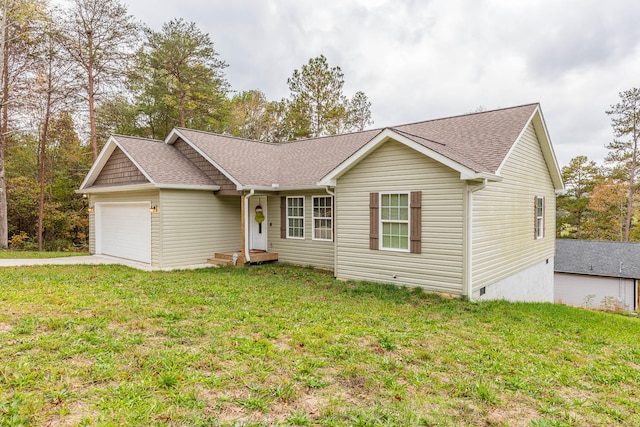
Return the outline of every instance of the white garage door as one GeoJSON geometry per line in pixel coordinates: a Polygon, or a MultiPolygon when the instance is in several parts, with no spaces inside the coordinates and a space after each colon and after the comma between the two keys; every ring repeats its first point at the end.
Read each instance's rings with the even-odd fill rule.
{"type": "Polygon", "coordinates": [[[96,253],[149,263],[151,262],[151,214],[149,210],[150,202],[140,203],[96,203],[95,207],[96,219],[96,253]]]}

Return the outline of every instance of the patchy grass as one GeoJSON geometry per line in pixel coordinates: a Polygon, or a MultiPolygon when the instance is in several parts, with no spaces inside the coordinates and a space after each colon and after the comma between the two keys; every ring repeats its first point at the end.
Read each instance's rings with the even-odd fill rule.
{"type": "Polygon", "coordinates": [[[379,284],[334,281],[330,274],[303,268],[269,265],[246,268],[147,273],[117,266],[57,266],[0,269],[0,425],[214,425],[389,426],[444,425],[529,426],[640,425],[640,323],[638,319],[548,304],[472,303],[379,284]]]}
{"type": "Polygon", "coordinates": [[[0,250],[0,259],[26,259],[49,258],[69,257],[76,256],[86,256],[90,254],[87,252],[49,252],[27,251],[5,250],[0,250]]]}

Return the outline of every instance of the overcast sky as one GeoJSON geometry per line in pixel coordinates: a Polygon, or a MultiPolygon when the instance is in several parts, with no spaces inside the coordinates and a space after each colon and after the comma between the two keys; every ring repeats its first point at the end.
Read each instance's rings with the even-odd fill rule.
{"type": "Polygon", "coordinates": [[[618,100],[618,92],[640,86],[640,0],[384,0],[123,0],[132,15],[156,31],[168,20],[179,17],[195,22],[202,31],[209,34],[221,59],[227,62],[226,76],[234,91],[260,89],[272,101],[288,96],[287,78],[311,58],[324,54],[331,66],[340,66],[345,76],[345,94],[350,97],[358,90],[364,91],[372,103],[374,127],[383,127],[471,112],[481,107],[491,109],[540,102],[560,166],[582,153],[599,163],[606,154],[605,144],[612,139],[609,117],[604,112],[618,100]]]}

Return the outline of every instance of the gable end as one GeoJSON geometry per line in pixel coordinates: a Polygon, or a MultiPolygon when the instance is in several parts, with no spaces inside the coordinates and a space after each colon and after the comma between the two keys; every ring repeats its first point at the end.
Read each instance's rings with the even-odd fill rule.
{"type": "Polygon", "coordinates": [[[181,138],[178,138],[172,145],[184,156],[188,159],[208,177],[215,183],[220,186],[220,190],[215,194],[222,195],[238,195],[242,194],[237,189],[236,185],[185,141],[181,138]]]}
{"type": "Polygon", "coordinates": [[[93,184],[94,185],[132,184],[149,183],[147,179],[131,160],[126,155],[119,147],[116,147],[100,172],[93,184]]]}

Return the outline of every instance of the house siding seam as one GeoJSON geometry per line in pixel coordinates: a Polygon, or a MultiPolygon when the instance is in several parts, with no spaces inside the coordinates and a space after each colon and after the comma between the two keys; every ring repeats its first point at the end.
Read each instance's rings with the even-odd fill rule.
{"type": "MultiPolygon", "coordinates": [[[[159,205],[160,199],[158,190],[150,190],[142,191],[89,194],[89,204],[93,205],[96,203],[124,203],[148,201],[153,205],[159,205]]],[[[151,222],[151,264],[152,268],[159,268],[162,255],[159,240],[161,225],[160,215],[152,215],[151,222]]],[[[96,250],[95,244],[96,240],[95,227],[95,214],[90,214],[89,219],[89,239],[90,245],[89,249],[90,253],[95,254],[96,250]]]]}
{"type": "Polygon", "coordinates": [[[457,172],[395,141],[389,141],[371,153],[338,180],[336,187],[336,197],[339,201],[336,212],[336,251],[335,274],[337,278],[384,282],[404,286],[422,287],[426,290],[461,295],[463,291],[463,242],[465,186],[457,172]],[[421,231],[422,253],[400,253],[396,251],[370,249],[370,193],[383,192],[402,192],[421,191],[421,231]]]}
{"type": "Polygon", "coordinates": [[[142,173],[120,148],[116,148],[103,168],[93,184],[94,185],[105,185],[129,183],[130,184],[136,183],[149,182],[142,173]]]}
{"type": "Polygon", "coordinates": [[[179,152],[187,158],[220,187],[220,190],[216,194],[221,196],[230,195],[239,195],[242,193],[236,189],[236,185],[192,147],[181,138],[175,141],[174,146],[179,152]]]}
{"type": "Polygon", "coordinates": [[[484,189],[474,193],[473,208],[472,265],[473,279],[473,291],[505,279],[527,268],[554,257],[555,233],[555,218],[551,213],[555,212],[555,190],[533,126],[530,124],[514,148],[502,169],[502,181],[489,183],[484,189]],[[544,238],[535,239],[534,232],[535,213],[530,207],[536,196],[543,196],[545,201],[544,238]]]}
{"type": "Polygon", "coordinates": [[[162,248],[162,256],[161,269],[168,269],[193,265],[203,264],[217,252],[240,250],[241,244],[241,201],[239,196],[218,196],[209,192],[177,190],[161,190],[160,197],[160,214],[162,218],[162,235],[158,237],[158,241],[162,248]]]}
{"type": "MultiPolygon", "coordinates": [[[[268,251],[278,253],[278,261],[300,265],[306,265],[333,270],[334,266],[334,241],[312,240],[312,196],[326,196],[327,192],[320,188],[316,191],[300,192],[281,192],[276,196],[269,195],[267,199],[267,224],[269,228],[268,235],[268,251]],[[305,220],[304,239],[281,238],[281,225],[286,218],[282,219],[281,198],[287,196],[304,196],[304,214],[305,220]]],[[[286,217],[286,208],[284,212],[286,217]]]]}

